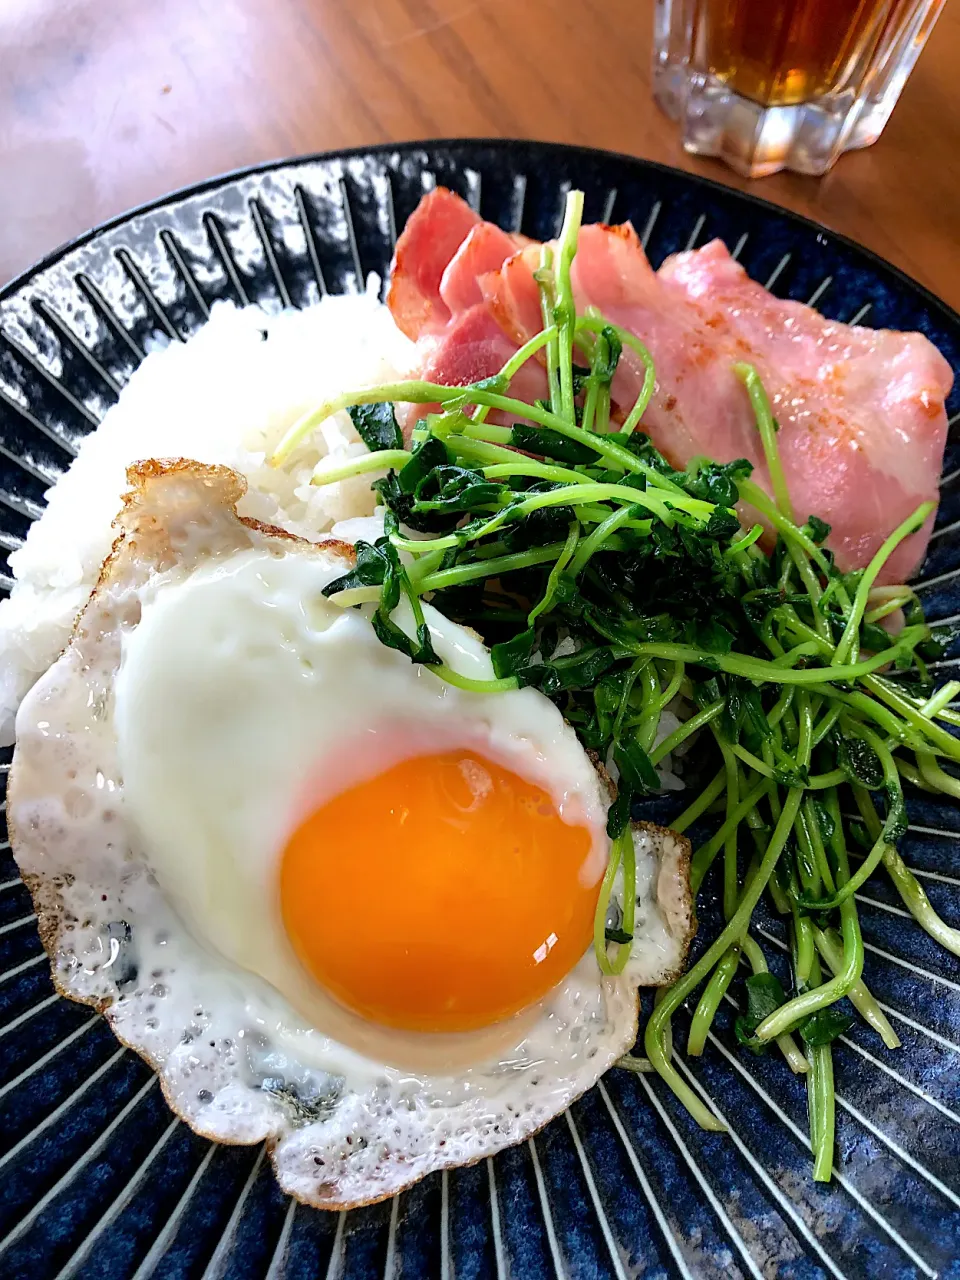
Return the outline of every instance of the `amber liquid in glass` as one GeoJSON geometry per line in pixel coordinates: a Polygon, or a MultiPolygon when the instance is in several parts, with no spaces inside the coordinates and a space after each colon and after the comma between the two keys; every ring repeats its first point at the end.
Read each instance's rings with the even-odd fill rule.
{"type": "Polygon", "coordinates": [[[693,45],[697,52],[696,64],[725,82],[734,92],[764,106],[786,106],[806,102],[843,88],[852,66],[875,49],[887,29],[898,20],[913,0],[700,0],[695,9],[693,45]]]}

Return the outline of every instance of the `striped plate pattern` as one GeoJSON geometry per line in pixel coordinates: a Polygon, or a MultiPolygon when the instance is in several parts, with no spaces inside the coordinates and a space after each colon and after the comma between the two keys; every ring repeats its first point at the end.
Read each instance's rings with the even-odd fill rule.
{"type": "MultiPolygon", "coordinates": [[[[883,880],[870,881],[859,899],[871,984],[904,1045],[889,1054],[871,1030],[856,1025],[837,1047],[838,1135],[836,1176],[829,1187],[810,1182],[804,1092],[778,1062],[733,1052],[731,1002],[726,1003],[704,1056],[679,1068],[729,1122],[728,1136],[700,1132],[657,1079],[616,1071],[532,1141],[472,1167],[432,1177],[387,1204],[331,1215],[301,1207],[279,1194],[262,1149],[214,1147],[170,1115],[151,1072],[113,1039],[101,1018],[53,993],[28,896],[1,832],[0,871],[0,1275],[6,1277],[172,1277],[494,1278],[909,1277],[960,1276],[960,964],[915,927],[883,880]]],[[[756,279],[837,319],[925,331],[960,372],[960,318],[890,267],[823,229],[737,193],[657,166],[596,152],[522,143],[422,144],[287,163],[215,181],[135,213],[64,249],[0,293],[0,584],[9,587],[5,560],[43,509],[44,496],[149,350],[193,334],[220,298],[275,309],[310,306],[325,292],[357,291],[369,272],[385,273],[397,232],[424,191],[439,182],[457,189],[487,217],[541,239],[555,234],[567,189],[584,188],[587,220],[633,220],[655,265],[668,253],[721,236],[756,279]]],[[[947,920],[960,923],[960,811],[914,795],[904,855],[947,920]]],[[[940,517],[919,587],[932,618],[960,617],[960,440],[947,450],[940,517]]],[[[771,917],[761,927],[773,964],[786,946],[781,924],[771,917]]],[[[960,671],[960,646],[939,664],[944,679],[960,671]]],[[[960,397],[954,392],[951,437],[960,423],[960,397]]]]}

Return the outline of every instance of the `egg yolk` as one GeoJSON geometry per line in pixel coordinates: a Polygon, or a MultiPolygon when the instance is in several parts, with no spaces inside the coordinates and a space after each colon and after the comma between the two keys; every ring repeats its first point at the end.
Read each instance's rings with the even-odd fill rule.
{"type": "Polygon", "coordinates": [[[398,1028],[443,1032],[482,1028],[539,1000],[571,970],[590,945],[602,869],[593,864],[589,829],[563,821],[548,793],[506,769],[465,749],[406,760],[322,804],[295,830],[282,855],[280,883],[283,920],[294,949],[311,976],[342,1003],[367,1019],[398,1028]]]}

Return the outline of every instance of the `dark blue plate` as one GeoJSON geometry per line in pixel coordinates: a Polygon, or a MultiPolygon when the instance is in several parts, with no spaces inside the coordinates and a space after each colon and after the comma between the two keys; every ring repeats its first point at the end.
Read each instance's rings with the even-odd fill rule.
{"type": "MultiPolygon", "coordinates": [[[[701,1133],[657,1079],[614,1072],[534,1140],[476,1166],[430,1178],[390,1203],[337,1215],[309,1210],[280,1195],[261,1149],[213,1147],[171,1116],[148,1067],[117,1043],[99,1016],[54,994],[26,892],[4,844],[0,893],[0,1276],[36,1279],[71,1275],[125,1277],[487,1277],[538,1280],[542,1277],[960,1277],[960,961],[940,949],[909,919],[884,881],[869,882],[859,901],[871,983],[904,1043],[892,1054],[861,1024],[837,1045],[838,1169],[829,1187],[811,1183],[804,1091],[779,1062],[734,1053],[726,1014],[705,1055],[685,1068],[731,1124],[728,1136],[701,1133]]],[[[0,550],[14,549],[43,505],[45,488],[68,466],[77,440],[94,427],[154,341],[183,339],[201,325],[215,299],[307,307],[324,291],[356,290],[368,271],[386,272],[396,232],[426,189],[438,181],[460,191],[489,218],[542,239],[556,234],[565,192],[572,184],[586,190],[585,220],[633,220],[655,265],[667,254],[721,236],[753,275],[780,295],[813,302],[829,317],[927,333],[960,373],[960,317],[896,270],[840,237],[748,196],[649,163],[593,151],[525,143],[454,142],[389,148],[274,165],[204,184],[91,232],[0,292],[0,550]]],[[[960,924],[960,815],[951,804],[914,798],[903,851],[939,911],[960,924]]],[[[940,516],[919,586],[931,618],[960,614],[960,442],[948,446],[940,516]]],[[[771,954],[783,943],[779,924],[765,924],[771,954]]],[[[946,675],[960,668],[960,655],[938,664],[946,675]]],[[[960,420],[957,389],[948,410],[960,420]]]]}

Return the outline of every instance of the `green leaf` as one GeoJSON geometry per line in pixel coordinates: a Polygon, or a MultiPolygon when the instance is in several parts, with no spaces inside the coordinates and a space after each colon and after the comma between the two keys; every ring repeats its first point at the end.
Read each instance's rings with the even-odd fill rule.
{"type": "Polygon", "coordinates": [[[620,785],[633,793],[642,794],[659,791],[660,787],[660,780],[647,754],[636,737],[625,738],[615,746],[613,758],[620,775],[620,785]]]}
{"type": "MultiPolygon", "coordinates": [[[[916,654],[926,662],[936,661],[944,656],[960,635],[960,623],[932,625],[930,637],[916,646],[916,654]]],[[[918,621],[923,623],[922,609],[913,602],[904,606],[905,619],[908,625],[913,625],[918,621]],[[911,608],[911,615],[907,616],[907,609],[911,608]]]]}
{"type": "Polygon", "coordinates": [[[849,781],[854,784],[858,784],[870,790],[878,790],[883,786],[884,780],[883,768],[880,760],[873,748],[864,740],[856,736],[840,734],[838,739],[837,750],[838,766],[843,769],[849,781]]]}
{"type": "Polygon", "coordinates": [[[823,543],[829,535],[831,531],[831,526],[816,516],[811,514],[807,519],[804,530],[813,542],[819,545],[823,543]]]}
{"type": "Polygon", "coordinates": [[[813,1013],[799,1025],[798,1029],[803,1040],[809,1047],[820,1047],[828,1044],[847,1031],[853,1024],[855,1020],[854,1016],[845,1012],[836,1005],[830,1005],[813,1013]]]}
{"type": "Polygon", "coordinates": [[[860,637],[861,647],[864,651],[875,653],[880,652],[889,647],[893,641],[891,634],[878,624],[862,623],[860,630],[860,637]]]}
{"type": "Polygon", "coordinates": [[[848,826],[848,833],[855,844],[861,849],[868,851],[872,847],[873,843],[865,824],[860,820],[854,819],[849,821],[848,826]]]}
{"type": "Polygon", "coordinates": [[[413,513],[414,495],[418,486],[434,468],[448,464],[450,456],[443,442],[434,436],[429,436],[413,450],[410,459],[399,472],[389,471],[387,476],[373,482],[372,488],[379,493],[388,509],[405,525],[420,532],[448,532],[455,526],[459,518],[457,513],[413,513]]]}
{"type": "MultiPolygon", "coordinates": [[[[725,681],[726,693],[726,705],[720,719],[720,725],[725,737],[731,742],[739,741],[741,737],[746,739],[745,745],[757,754],[762,747],[762,741],[773,738],[773,732],[763,708],[759,689],[751,681],[738,677],[727,677],[725,681]]],[[[718,681],[708,682],[717,688],[717,697],[720,696],[718,681]]]]}
{"type": "Polygon", "coordinates": [[[608,672],[597,684],[594,690],[594,701],[599,728],[605,738],[612,734],[615,720],[620,708],[628,673],[624,671],[608,672]]]}
{"type": "Polygon", "coordinates": [[[735,512],[724,506],[716,506],[711,514],[704,531],[705,536],[716,541],[723,541],[741,532],[740,522],[735,512]]]}
{"type": "Polygon", "coordinates": [[[628,944],[633,942],[634,935],[619,928],[606,927],[605,932],[605,937],[608,942],[622,944],[628,944]]]}
{"type": "Polygon", "coordinates": [[[570,524],[574,517],[573,510],[570,506],[542,507],[528,513],[505,532],[503,539],[508,551],[522,551],[530,548],[565,541],[570,524]]]}
{"type": "Polygon", "coordinates": [[[622,344],[618,335],[615,330],[608,326],[604,326],[599,336],[604,340],[598,343],[596,349],[596,357],[592,371],[594,379],[600,386],[609,387],[612,381],[622,353],[622,344]]]}
{"type": "Polygon", "coordinates": [[[563,462],[569,465],[589,465],[596,462],[598,458],[597,452],[579,441],[570,439],[551,428],[541,427],[523,423],[515,423],[511,431],[511,443],[514,447],[527,453],[563,462]]]}
{"type": "Polygon", "coordinates": [[[616,655],[609,646],[586,646],[578,652],[535,667],[527,667],[523,673],[525,683],[535,684],[551,696],[564,690],[592,689],[601,676],[616,660],[616,655]]]}
{"type": "Polygon", "coordinates": [[[719,654],[723,655],[729,653],[733,647],[734,637],[730,630],[713,617],[689,623],[687,629],[690,642],[708,653],[719,654]]]}
{"type": "Polygon", "coordinates": [[[902,792],[898,786],[888,786],[884,787],[887,804],[887,811],[882,830],[883,838],[889,843],[895,845],[906,832],[908,825],[908,817],[902,792]]]}
{"type": "Polygon", "coordinates": [[[631,793],[625,788],[621,788],[618,792],[616,799],[608,808],[606,830],[608,837],[613,840],[617,839],[622,833],[630,821],[632,801],[631,793]]]}
{"type": "Polygon", "coordinates": [[[756,627],[760,627],[770,612],[788,601],[785,594],[777,588],[759,588],[745,595],[741,601],[741,606],[749,621],[756,627]]]}
{"type": "Polygon", "coordinates": [[[379,545],[373,545],[361,540],[355,545],[356,562],[353,570],[329,583],[322,590],[322,595],[328,598],[341,592],[361,587],[381,586],[390,569],[390,559],[379,549],[379,545]]]}
{"type": "Polygon", "coordinates": [[[776,975],[770,972],[764,972],[748,977],[745,982],[747,1001],[746,1018],[753,1023],[753,1030],[763,1021],[785,1003],[787,998],[782,985],[776,975]]]}
{"type": "Polygon", "coordinates": [[[821,841],[825,846],[829,844],[835,833],[835,823],[832,815],[823,801],[814,796],[812,800],[812,808],[815,814],[821,837],[821,841]]]}
{"type": "Polygon", "coordinates": [[[382,537],[373,545],[361,541],[356,544],[356,564],[353,570],[327,585],[322,592],[326,598],[354,587],[380,586],[381,592],[379,603],[371,621],[375,633],[384,645],[404,653],[415,662],[437,665],[440,661],[433,648],[428,627],[422,619],[422,610],[400,561],[396,550],[388,537],[382,537]],[[417,634],[415,642],[391,619],[390,614],[399,602],[402,593],[407,595],[417,621],[417,634]]]}
{"type": "Polygon", "coordinates": [[[719,680],[714,677],[694,683],[693,690],[694,699],[699,709],[704,710],[713,703],[720,699],[721,695],[719,680]]]}
{"type": "Polygon", "coordinates": [[[747,1004],[746,1011],[735,1020],[735,1034],[740,1044],[759,1056],[765,1054],[768,1044],[757,1040],[755,1033],[760,1024],[786,1001],[787,997],[779,980],[774,973],[764,972],[748,977],[745,981],[747,1004]]]}
{"type": "Polygon", "coordinates": [[[753,470],[753,464],[746,459],[741,458],[725,464],[699,460],[700,464],[692,463],[684,482],[684,487],[690,495],[726,508],[733,508],[739,500],[739,492],[736,482],[749,478],[753,470]]]}
{"type": "Polygon", "coordinates": [[[518,633],[509,640],[493,645],[490,652],[495,674],[498,679],[514,675],[528,664],[535,640],[535,630],[532,628],[518,633]]]}
{"type": "Polygon", "coordinates": [[[451,460],[449,452],[442,440],[435,436],[428,436],[423,442],[416,446],[411,455],[410,461],[405,464],[398,474],[397,479],[400,490],[406,494],[413,495],[422,481],[434,468],[448,464],[451,460]]]}
{"type": "Polygon", "coordinates": [[[499,481],[487,481],[479,471],[450,464],[444,464],[435,467],[417,483],[411,512],[416,515],[427,512],[463,513],[492,504],[496,504],[507,490],[499,481]]]}
{"type": "Polygon", "coordinates": [[[393,405],[387,401],[382,403],[357,405],[348,407],[348,412],[358,433],[366,446],[372,452],[388,449],[395,450],[404,448],[403,437],[396,420],[393,405]]]}
{"type": "MultiPolygon", "coordinates": [[[[578,365],[574,363],[572,366],[572,382],[574,395],[579,395],[584,388],[586,382],[592,372],[590,368],[578,365]]],[[[549,404],[542,406],[549,409],[549,404]]]]}

